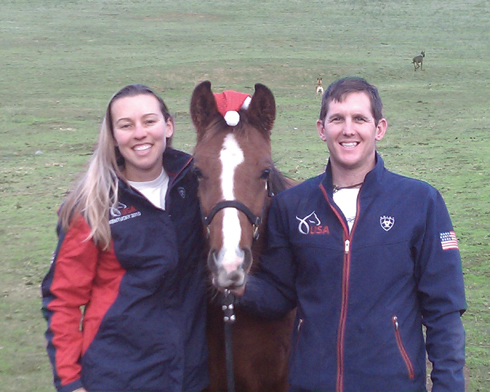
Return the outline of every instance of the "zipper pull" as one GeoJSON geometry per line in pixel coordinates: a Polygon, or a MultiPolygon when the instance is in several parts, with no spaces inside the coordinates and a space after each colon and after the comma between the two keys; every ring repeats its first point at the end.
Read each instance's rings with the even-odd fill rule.
{"type": "Polygon", "coordinates": [[[346,240],[345,243],[345,254],[348,254],[349,253],[350,245],[350,240],[346,240]]]}
{"type": "Polygon", "coordinates": [[[297,329],[298,334],[300,331],[304,320],[303,319],[299,319],[297,329]]]}
{"type": "Polygon", "coordinates": [[[399,325],[398,321],[397,316],[393,316],[392,319],[396,332],[397,331],[399,330],[399,325]]]}

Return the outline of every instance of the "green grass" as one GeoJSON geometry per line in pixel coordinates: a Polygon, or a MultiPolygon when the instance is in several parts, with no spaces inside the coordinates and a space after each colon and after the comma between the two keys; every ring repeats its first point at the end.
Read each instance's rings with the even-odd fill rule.
{"type": "Polygon", "coordinates": [[[322,76],[325,85],[345,75],[361,75],[379,87],[390,127],[379,147],[389,169],[430,182],[440,190],[447,202],[460,242],[469,308],[463,318],[467,334],[467,360],[470,376],[469,391],[490,391],[490,261],[490,187],[489,114],[490,57],[488,20],[490,5],[486,0],[454,1],[433,0],[241,1],[90,0],[2,0],[0,23],[0,138],[0,244],[0,383],[2,391],[52,391],[51,376],[43,340],[45,325],[40,312],[39,284],[49,265],[50,256],[55,247],[56,211],[65,193],[86,162],[96,140],[98,126],[110,96],[122,86],[137,81],[159,90],[176,117],[175,146],[190,152],[195,139],[188,108],[193,87],[200,81],[210,79],[216,92],[227,88],[252,93],[255,82],[265,83],[276,95],[278,113],[273,135],[273,152],[279,168],[292,178],[303,179],[321,172],[327,160],[326,146],[319,141],[315,125],[321,100],[315,94],[316,77],[322,76]],[[410,59],[425,49],[424,71],[414,72],[410,59]]]}

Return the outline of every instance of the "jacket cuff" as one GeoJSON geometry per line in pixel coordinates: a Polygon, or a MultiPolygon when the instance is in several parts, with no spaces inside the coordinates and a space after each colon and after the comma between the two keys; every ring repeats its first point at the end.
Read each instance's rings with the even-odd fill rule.
{"type": "Polygon", "coordinates": [[[63,386],[58,389],[58,392],[71,392],[83,387],[81,380],[82,379],[79,379],[75,381],[63,386]]]}

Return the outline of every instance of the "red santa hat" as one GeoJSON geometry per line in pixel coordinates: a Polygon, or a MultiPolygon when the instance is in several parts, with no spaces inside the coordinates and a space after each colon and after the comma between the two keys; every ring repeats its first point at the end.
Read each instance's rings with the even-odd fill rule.
{"type": "Polygon", "coordinates": [[[249,94],[236,92],[237,91],[228,90],[221,93],[213,93],[217,104],[217,108],[221,115],[222,115],[229,126],[236,126],[240,120],[240,117],[238,111],[241,109],[247,109],[251,101],[251,98],[249,94]]]}

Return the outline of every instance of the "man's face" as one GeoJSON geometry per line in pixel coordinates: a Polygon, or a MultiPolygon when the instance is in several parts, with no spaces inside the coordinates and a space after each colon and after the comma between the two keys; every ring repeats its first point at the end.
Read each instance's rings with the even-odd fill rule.
{"type": "Polygon", "coordinates": [[[330,154],[330,159],[333,169],[345,171],[358,171],[368,173],[375,165],[375,155],[376,141],[381,140],[386,132],[387,126],[387,121],[383,118],[375,126],[375,120],[372,114],[369,96],[363,92],[355,92],[347,95],[342,102],[331,101],[325,119],[317,121],[317,127],[321,140],[326,141],[330,154]]]}

